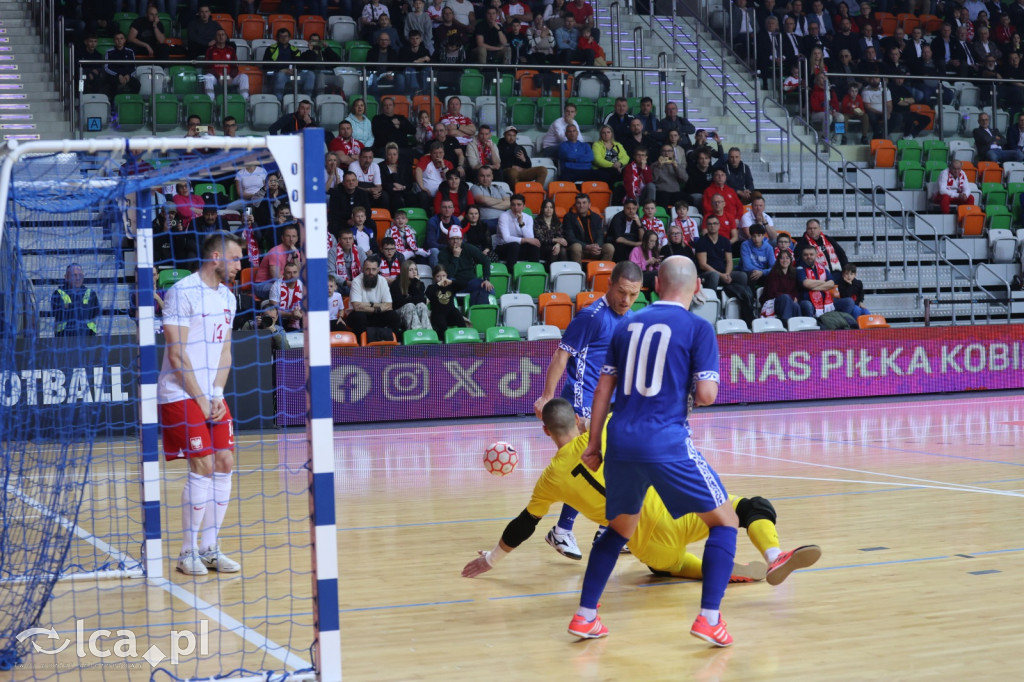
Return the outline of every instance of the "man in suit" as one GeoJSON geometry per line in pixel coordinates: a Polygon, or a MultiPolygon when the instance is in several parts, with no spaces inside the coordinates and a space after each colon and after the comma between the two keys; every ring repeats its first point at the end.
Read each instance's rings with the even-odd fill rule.
{"type": "Polygon", "coordinates": [[[817,23],[820,27],[820,32],[822,36],[829,36],[835,33],[831,18],[828,13],[824,8],[822,0],[813,0],[811,7],[811,12],[808,16],[809,23],[817,23]]]}
{"type": "Polygon", "coordinates": [[[907,42],[906,48],[903,52],[904,58],[908,64],[912,69],[917,62],[922,59],[923,48],[929,44],[924,40],[922,27],[918,26],[912,30],[910,38],[907,42]]]}
{"type": "Polygon", "coordinates": [[[809,57],[813,49],[817,47],[821,49],[823,57],[828,60],[832,55],[827,44],[821,34],[819,24],[812,22],[808,27],[808,34],[802,38],[802,50],[804,55],[809,57]]]}
{"type": "Polygon", "coordinates": [[[874,48],[875,55],[881,54],[881,50],[879,41],[874,35],[873,26],[867,23],[862,30],[861,35],[857,40],[858,51],[857,55],[859,61],[863,61],[865,57],[868,48],[874,48]]]}
{"type": "Polygon", "coordinates": [[[787,65],[795,62],[797,58],[801,55],[801,47],[800,36],[795,32],[796,28],[796,23],[793,17],[787,16],[783,23],[783,30],[781,38],[783,63],[787,65]]]}
{"type": "Polygon", "coordinates": [[[951,42],[951,58],[947,66],[958,75],[962,77],[966,77],[976,75],[978,63],[967,39],[967,26],[962,26],[957,29],[956,39],[951,42]]]}
{"type": "Polygon", "coordinates": [[[1005,137],[998,131],[990,127],[990,116],[983,112],[978,117],[978,126],[973,132],[978,158],[1001,163],[1008,161],[1024,161],[1024,153],[1019,149],[1009,147],[1005,137]]]}
{"type": "Polygon", "coordinates": [[[731,10],[731,27],[733,39],[733,45],[738,54],[745,58],[750,57],[749,53],[753,51],[753,38],[757,25],[754,9],[748,6],[747,0],[735,0],[731,10]]]}
{"type": "Polygon", "coordinates": [[[781,36],[779,29],[778,18],[773,15],[768,15],[764,21],[765,29],[757,36],[757,68],[760,72],[766,90],[768,80],[774,73],[778,73],[782,63],[782,55],[781,36]]]}
{"type": "Polygon", "coordinates": [[[843,50],[848,50],[855,60],[859,58],[858,36],[852,32],[852,23],[849,19],[845,18],[841,20],[836,33],[832,38],[832,48],[833,54],[839,54],[843,50]]]}
{"type": "Polygon", "coordinates": [[[947,73],[951,72],[955,73],[959,66],[959,62],[951,63],[953,58],[952,41],[952,27],[949,23],[944,23],[940,30],[939,34],[932,40],[931,45],[933,57],[936,63],[943,71],[947,73]]]}

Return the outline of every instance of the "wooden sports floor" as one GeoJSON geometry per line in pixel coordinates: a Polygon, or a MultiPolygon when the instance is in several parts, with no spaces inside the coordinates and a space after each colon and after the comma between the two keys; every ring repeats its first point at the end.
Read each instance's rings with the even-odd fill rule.
{"type": "MultiPolygon", "coordinates": [[[[536,534],[491,572],[475,579],[460,578],[460,569],[482,549],[492,549],[506,523],[524,508],[536,477],[554,450],[534,419],[438,424],[422,423],[336,431],[335,446],[343,671],[347,680],[821,680],[1012,679],[1021,675],[1015,652],[1024,640],[1024,451],[1024,399],[1010,394],[971,394],[923,400],[832,402],[699,411],[692,419],[698,445],[733,494],[765,496],[775,502],[783,550],[814,542],[824,549],[820,562],[774,588],[764,583],[730,586],[722,608],[736,645],[716,650],[687,634],[699,606],[700,583],[654,578],[635,558],[622,556],[603,599],[601,615],[611,634],[604,640],[576,641],[564,631],[576,606],[585,564],[559,557],[543,540],[559,509],[543,520],[536,534]],[[518,447],[522,460],[514,473],[502,479],[487,474],[479,460],[487,443],[505,439],[518,447]]],[[[95,582],[61,583],[48,615],[64,633],[71,622],[72,603],[108,614],[100,622],[142,623],[154,642],[164,641],[170,626],[208,618],[213,644],[206,660],[184,659],[175,670],[180,677],[210,675],[233,667],[288,669],[309,660],[310,628],[308,526],[304,519],[303,433],[243,438],[239,475],[223,544],[243,565],[243,574],[187,578],[171,571],[166,581],[117,581],[97,589],[95,582]],[[212,664],[218,650],[227,665],[212,664]]],[[[79,669],[73,679],[149,679],[149,665],[136,670],[79,669]]],[[[164,493],[168,499],[179,499],[182,466],[171,465],[164,493]]],[[[596,526],[580,517],[575,531],[585,555],[596,526]]],[[[177,512],[163,523],[172,534],[165,551],[178,554],[177,512]]],[[[760,558],[741,531],[737,559],[746,562],[760,558]]],[[[13,679],[30,679],[29,670],[19,669],[13,679]]]]}

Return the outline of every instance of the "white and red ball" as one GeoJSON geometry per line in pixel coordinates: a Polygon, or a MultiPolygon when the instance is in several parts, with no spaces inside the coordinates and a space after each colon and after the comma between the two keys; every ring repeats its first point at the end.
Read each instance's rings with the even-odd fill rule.
{"type": "Polygon", "coordinates": [[[484,465],[488,472],[497,476],[504,476],[510,474],[516,467],[519,461],[519,457],[515,447],[506,442],[498,441],[488,446],[484,453],[483,460],[484,465]]]}

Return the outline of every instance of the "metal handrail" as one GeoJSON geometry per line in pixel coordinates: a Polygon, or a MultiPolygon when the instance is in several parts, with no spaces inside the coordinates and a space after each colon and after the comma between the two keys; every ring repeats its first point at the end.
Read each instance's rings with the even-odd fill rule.
{"type": "MultiPolygon", "coordinates": [[[[614,58],[614,63],[618,65],[622,65],[621,40],[614,40],[612,46],[614,58]]],[[[613,26],[621,26],[619,7],[619,3],[617,0],[609,5],[609,9],[612,13],[613,17],[613,26]]]]}
{"type": "MultiPolygon", "coordinates": [[[[1006,299],[1006,317],[1008,323],[1012,322],[1012,303],[1013,299],[1011,282],[1003,277],[990,267],[989,263],[981,263],[975,272],[972,284],[972,303],[973,301],[973,292],[974,288],[979,289],[990,297],[992,300],[999,301],[997,297],[984,286],[978,283],[977,272],[984,268],[989,272],[1000,282],[1005,285],[1007,298],[1006,299]]],[[[987,319],[991,320],[991,307],[987,312],[987,319]]]]}
{"type": "MultiPolygon", "coordinates": [[[[973,294],[973,283],[975,276],[975,272],[972,254],[958,245],[946,235],[941,236],[941,242],[938,239],[939,235],[936,234],[937,239],[936,244],[945,243],[947,248],[952,247],[965,255],[968,261],[969,272],[965,275],[961,269],[939,253],[935,263],[936,277],[936,297],[938,298],[940,291],[939,268],[939,260],[943,260],[950,269],[950,290],[952,298],[954,283],[953,272],[962,275],[967,282],[972,284],[972,294],[970,297],[970,318],[972,323],[975,322],[975,311],[974,313],[975,300],[973,294]]],[[[956,322],[955,303],[953,300],[952,315],[953,322],[956,322]]]]}

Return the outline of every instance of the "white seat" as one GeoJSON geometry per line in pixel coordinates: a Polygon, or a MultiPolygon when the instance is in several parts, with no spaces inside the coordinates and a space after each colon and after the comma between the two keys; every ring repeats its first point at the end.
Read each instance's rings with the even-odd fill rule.
{"type": "Polygon", "coordinates": [[[628,76],[622,72],[606,72],[610,85],[607,96],[612,97],[630,97],[632,94],[632,89],[631,82],[628,76]]]}
{"type": "Polygon", "coordinates": [[[295,94],[285,94],[283,98],[283,112],[286,114],[294,113],[297,107],[297,102],[306,101],[312,104],[313,100],[310,96],[303,94],[298,95],[297,100],[295,94]]]}
{"type": "Polygon", "coordinates": [[[251,48],[249,43],[247,40],[240,38],[234,38],[229,41],[235,46],[236,52],[236,59],[239,61],[246,61],[250,59],[251,48]]]}
{"type": "Polygon", "coordinates": [[[361,71],[355,68],[349,67],[335,67],[334,73],[339,85],[345,93],[349,94],[362,92],[362,78],[361,71]]]}
{"type": "Polygon", "coordinates": [[[528,328],[536,323],[536,305],[532,297],[527,294],[509,293],[501,296],[499,303],[502,325],[516,328],[520,335],[526,335],[528,328]]]}
{"type": "Polygon", "coordinates": [[[111,105],[107,96],[102,94],[83,94],[81,97],[81,121],[85,129],[88,130],[88,122],[90,118],[99,118],[103,128],[107,127],[110,117],[111,105]]]}
{"type": "Polygon", "coordinates": [[[981,111],[977,106],[969,105],[960,107],[961,121],[961,134],[965,136],[973,136],[973,131],[977,126],[977,119],[981,111]]]}
{"type": "Polygon", "coordinates": [[[584,99],[595,100],[605,96],[605,89],[603,84],[593,73],[589,73],[585,71],[579,71],[574,74],[574,83],[576,91],[576,96],[584,99]]]}
{"type": "Polygon", "coordinates": [[[958,107],[962,110],[966,107],[977,107],[980,99],[980,88],[976,85],[965,83],[958,83],[956,87],[959,91],[959,96],[958,107]]]}
{"type": "Polygon", "coordinates": [[[524,148],[531,157],[533,156],[535,148],[533,139],[527,135],[518,132],[516,139],[517,143],[524,148]]]}
{"type": "Polygon", "coordinates": [[[263,61],[265,55],[265,51],[271,46],[275,44],[277,40],[264,38],[262,39],[255,39],[251,41],[250,46],[252,53],[252,59],[256,61],[263,61]]]}
{"type": "Polygon", "coordinates": [[[507,183],[498,181],[492,181],[491,185],[501,190],[505,194],[509,196],[513,193],[512,188],[507,183]]]}
{"type": "Polygon", "coordinates": [[[328,32],[332,40],[342,43],[358,38],[358,27],[356,22],[352,17],[346,16],[331,16],[328,21],[328,32]]]}
{"type": "Polygon", "coordinates": [[[289,44],[302,52],[304,52],[308,50],[309,45],[307,40],[299,39],[291,39],[289,44]]]}
{"type": "Polygon", "coordinates": [[[325,129],[333,131],[338,125],[347,115],[347,104],[341,95],[326,94],[322,94],[316,97],[316,117],[320,123],[325,129]]]}
{"type": "Polygon", "coordinates": [[[579,263],[566,261],[549,263],[549,291],[565,293],[574,300],[577,294],[585,289],[586,277],[579,263]]]}
{"type": "Polygon", "coordinates": [[[994,263],[1014,263],[1017,249],[1017,238],[1011,230],[996,229],[988,231],[988,237],[990,260],[994,263]]]}
{"type": "Polygon", "coordinates": [[[721,303],[722,317],[726,319],[740,319],[740,306],[737,298],[728,296],[724,290],[720,293],[721,303]]]}
{"type": "Polygon", "coordinates": [[[959,112],[955,109],[951,107],[944,107],[942,113],[939,123],[942,132],[944,136],[958,135],[961,121],[959,112]]]}
{"type": "Polygon", "coordinates": [[[286,333],[285,337],[285,348],[292,349],[301,349],[304,345],[304,332],[296,331],[286,333]]]}
{"type": "Polygon", "coordinates": [[[717,334],[722,335],[726,334],[749,333],[751,332],[744,321],[739,319],[722,319],[717,321],[715,326],[717,334]]]}
{"type": "Polygon", "coordinates": [[[255,129],[262,130],[266,130],[276,121],[281,117],[281,104],[274,95],[268,94],[250,95],[249,106],[250,110],[249,117],[250,126],[255,129]]]}
{"type": "Polygon", "coordinates": [[[145,65],[136,67],[135,76],[140,81],[140,87],[139,96],[147,97],[153,94],[161,94],[166,90],[167,76],[166,72],[161,66],[145,65]]]}
{"type": "Polygon", "coordinates": [[[691,312],[700,317],[715,325],[718,320],[720,307],[720,301],[716,298],[711,298],[701,305],[691,305],[691,312]]]}
{"type": "Polygon", "coordinates": [[[777,318],[757,318],[753,320],[753,332],[756,333],[781,332],[787,331],[782,321],[777,318]]]}
{"type": "Polygon", "coordinates": [[[615,215],[623,210],[623,206],[608,206],[605,210],[604,217],[606,224],[611,221],[611,220],[615,215]]]}
{"type": "Polygon", "coordinates": [[[544,183],[544,187],[547,188],[551,181],[558,179],[557,176],[558,171],[557,164],[551,159],[543,156],[539,156],[532,159],[532,163],[534,167],[545,167],[549,171],[546,179],[544,183]]]}
{"type": "Polygon", "coordinates": [[[557,326],[551,325],[532,325],[527,332],[527,341],[556,339],[557,340],[561,338],[561,333],[557,326]]]}
{"type": "Polygon", "coordinates": [[[432,269],[429,265],[423,264],[417,264],[418,275],[420,280],[423,282],[425,287],[429,287],[433,282],[432,269]]]}
{"type": "Polygon", "coordinates": [[[996,109],[992,122],[994,130],[1006,130],[1009,122],[1009,114],[1006,110],[996,109]]]}
{"type": "Polygon", "coordinates": [[[788,328],[790,332],[799,331],[811,331],[818,330],[819,326],[815,318],[809,317],[791,317],[788,322],[788,328]]]}
{"type": "MultiPolygon", "coordinates": [[[[968,161],[973,163],[976,151],[972,141],[964,140],[951,140],[947,143],[950,153],[950,158],[962,161],[968,161]]],[[[959,126],[960,116],[954,109],[951,113],[956,117],[957,121],[956,125],[959,126]]],[[[956,129],[949,131],[943,131],[947,134],[956,134],[956,129]]],[[[944,109],[944,117],[946,113],[950,109],[944,109]]]]}
{"type": "Polygon", "coordinates": [[[505,119],[505,102],[499,104],[496,97],[490,96],[482,96],[477,98],[476,103],[476,116],[478,125],[488,124],[492,130],[499,130],[499,127],[505,119]]]}

